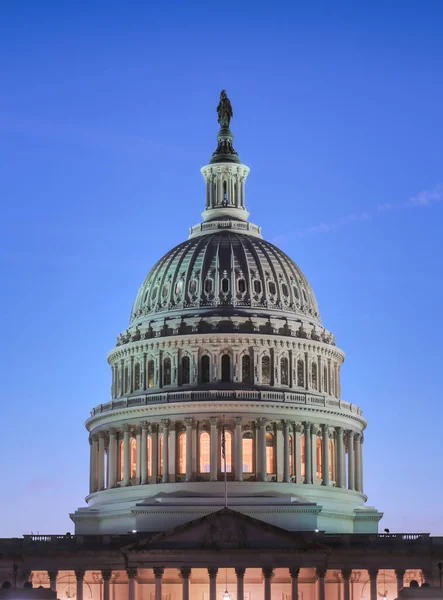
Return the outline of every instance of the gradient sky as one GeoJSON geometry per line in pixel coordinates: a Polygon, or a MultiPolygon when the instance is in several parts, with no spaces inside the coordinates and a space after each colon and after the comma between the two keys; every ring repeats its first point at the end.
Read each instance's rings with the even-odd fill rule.
{"type": "Polygon", "coordinates": [[[184,2],[49,2],[3,2],[0,18],[1,93],[0,98],[0,218],[1,420],[2,492],[0,496],[0,538],[29,532],[62,533],[75,529],[67,514],[83,504],[88,487],[89,445],[84,423],[92,407],[110,398],[110,371],[105,357],[126,325],[139,285],[160,255],[187,237],[188,226],[198,223],[206,194],[199,169],[208,162],[217,140],[216,106],[221,88],[227,88],[234,110],[235,147],[251,171],[247,187],[247,202],[252,221],[263,226],[264,236],[287,252],[303,269],[315,291],[325,325],[348,356],[342,371],[343,399],[360,405],[369,422],[364,445],[364,481],[370,504],[385,512],[381,530],[443,533],[442,433],[443,363],[442,348],[443,102],[442,0],[346,2],[184,2]]]}

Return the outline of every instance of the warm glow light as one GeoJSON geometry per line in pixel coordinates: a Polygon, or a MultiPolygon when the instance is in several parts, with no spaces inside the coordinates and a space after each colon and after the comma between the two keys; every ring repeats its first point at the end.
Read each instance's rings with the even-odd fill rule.
{"type": "Polygon", "coordinates": [[[230,596],[228,591],[226,590],[228,589],[226,589],[223,595],[223,600],[230,600],[230,596]]]}

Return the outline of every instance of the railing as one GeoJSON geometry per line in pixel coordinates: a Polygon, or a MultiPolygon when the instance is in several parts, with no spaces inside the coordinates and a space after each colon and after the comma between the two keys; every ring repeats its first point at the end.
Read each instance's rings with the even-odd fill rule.
{"type": "Polygon", "coordinates": [[[369,534],[351,534],[325,533],[318,536],[327,544],[344,546],[349,545],[357,546],[372,545],[388,545],[397,543],[418,544],[427,544],[431,542],[430,534],[424,533],[391,533],[369,534]]]}
{"type": "Polygon", "coordinates": [[[325,396],[298,392],[276,391],[242,390],[220,390],[179,391],[136,395],[114,400],[104,404],[101,404],[91,410],[91,417],[107,412],[120,409],[155,404],[163,404],[179,402],[186,402],[212,400],[250,400],[268,402],[268,401],[319,407],[329,407],[342,413],[349,413],[361,416],[362,412],[359,407],[353,404],[325,396]]]}

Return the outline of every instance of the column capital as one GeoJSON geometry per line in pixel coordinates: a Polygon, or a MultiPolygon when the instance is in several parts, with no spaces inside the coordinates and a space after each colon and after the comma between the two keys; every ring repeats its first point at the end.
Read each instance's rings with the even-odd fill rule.
{"type": "Polygon", "coordinates": [[[187,567],[181,567],[180,570],[180,577],[183,579],[189,579],[191,574],[191,568],[187,567]]]}
{"type": "Polygon", "coordinates": [[[352,430],[346,430],[346,435],[348,439],[348,441],[350,441],[354,439],[355,432],[352,430]]]}
{"type": "Polygon", "coordinates": [[[150,433],[153,434],[157,434],[159,429],[159,424],[157,423],[151,423],[150,426],[150,433]]]}
{"type": "Polygon", "coordinates": [[[209,567],[208,570],[209,578],[211,579],[215,579],[217,576],[218,572],[218,568],[216,567],[209,567]]]}
{"type": "Polygon", "coordinates": [[[164,567],[155,566],[157,567],[153,567],[153,570],[155,578],[160,579],[163,577],[164,571],[164,567]]]}
{"type": "Polygon", "coordinates": [[[162,419],[161,421],[163,428],[164,429],[168,429],[171,422],[169,419],[162,419]]]}
{"type": "Polygon", "coordinates": [[[354,441],[359,442],[360,442],[361,438],[361,434],[357,432],[357,433],[354,434],[354,441]]]}
{"type": "Polygon", "coordinates": [[[114,427],[110,427],[112,428],[109,428],[108,433],[110,437],[112,435],[115,436],[117,432],[117,429],[114,427]]]}
{"type": "Polygon", "coordinates": [[[102,577],[103,581],[110,581],[112,574],[112,569],[102,569],[101,572],[102,577]]]}
{"type": "Polygon", "coordinates": [[[274,569],[271,567],[263,567],[262,570],[263,578],[266,579],[270,579],[273,577],[274,573],[274,569]]]}
{"type": "Polygon", "coordinates": [[[209,418],[209,420],[211,427],[216,426],[217,426],[218,418],[218,417],[213,416],[209,418]]]}
{"type": "Polygon", "coordinates": [[[300,568],[298,567],[290,567],[289,570],[291,578],[296,579],[298,579],[300,572],[300,568]]]}
{"type": "Polygon", "coordinates": [[[256,425],[259,427],[266,426],[266,425],[268,421],[266,418],[258,418],[256,421],[256,425]]]}
{"type": "Polygon", "coordinates": [[[129,424],[124,424],[123,427],[123,432],[124,434],[128,433],[128,435],[131,431],[131,425],[129,424]]]}
{"type": "Polygon", "coordinates": [[[47,571],[48,575],[49,578],[52,579],[57,578],[58,572],[58,570],[54,570],[50,571],[47,571]]]}
{"type": "Polygon", "coordinates": [[[139,424],[141,425],[141,429],[147,432],[149,429],[149,425],[151,424],[147,421],[143,421],[139,424]]]}
{"type": "Polygon", "coordinates": [[[235,422],[236,426],[241,426],[242,424],[243,418],[241,417],[235,417],[235,422]]]}
{"type": "Polygon", "coordinates": [[[85,575],[85,569],[75,569],[75,576],[77,581],[83,580],[83,579],[85,575]]]}
{"type": "Polygon", "coordinates": [[[323,439],[328,439],[330,435],[330,433],[329,426],[325,424],[322,424],[321,427],[323,439]]]}
{"type": "Polygon", "coordinates": [[[344,581],[349,581],[351,577],[352,573],[352,569],[350,568],[345,568],[341,570],[341,574],[344,581]]]}
{"type": "Polygon", "coordinates": [[[295,423],[295,430],[297,433],[301,433],[303,430],[303,424],[298,422],[299,423],[295,423]]]}
{"type": "Polygon", "coordinates": [[[184,420],[186,427],[191,427],[193,426],[195,421],[194,418],[190,417],[186,417],[184,420]]]}
{"type": "Polygon", "coordinates": [[[379,569],[377,568],[372,567],[367,569],[370,581],[371,580],[376,580],[378,575],[379,569]]]}
{"type": "Polygon", "coordinates": [[[137,578],[138,573],[138,569],[136,568],[127,568],[126,571],[128,579],[133,579],[137,578]]]}
{"type": "Polygon", "coordinates": [[[235,571],[237,578],[243,578],[245,574],[246,569],[243,567],[237,567],[236,566],[235,571]]]}

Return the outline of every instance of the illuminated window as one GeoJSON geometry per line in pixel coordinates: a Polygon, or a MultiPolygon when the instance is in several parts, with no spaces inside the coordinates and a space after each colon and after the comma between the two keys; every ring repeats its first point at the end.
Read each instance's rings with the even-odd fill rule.
{"type": "Polygon", "coordinates": [[[141,383],[140,374],[140,364],[138,363],[136,363],[134,370],[134,389],[136,390],[140,389],[140,381],[141,383]]]}
{"type": "MultiPolygon", "coordinates": [[[[230,431],[225,430],[225,436],[226,458],[226,472],[228,473],[232,472],[232,435],[230,431]]],[[[224,460],[222,454],[222,449],[221,451],[221,470],[224,474],[224,460]]]]}
{"type": "Polygon", "coordinates": [[[329,439],[329,446],[328,444],[329,450],[329,476],[330,480],[334,480],[334,463],[333,459],[334,455],[333,450],[333,441],[329,439]]]}
{"type": "Polygon", "coordinates": [[[314,361],[312,364],[311,370],[312,376],[312,386],[314,390],[317,390],[318,388],[317,366],[317,365],[314,361]]]}
{"type": "Polygon", "coordinates": [[[321,439],[317,437],[316,442],[316,475],[318,479],[322,478],[322,472],[323,474],[322,467],[322,441],[321,439]]]}
{"type": "Polygon", "coordinates": [[[178,471],[179,474],[186,474],[186,433],[182,432],[179,436],[178,445],[179,452],[178,471]]]}
{"type": "Polygon", "coordinates": [[[262,383],[265,384],[270,384],[270,357],[268,356],[263,356],[262,359],[261,363],[262,371],[262,383]]]}
{"type": "Polygon", "coordinates": [[[304,387],[305,385],[304,370],[304,361],[302,360],[298,360],[297,363],[297,385],[300,387],[304,387]]]}
{"type": "Polygon", "coordinates": [[[171,362],[170,358],[165,358],[164,362],[163,363],[163,384],[164,386],[171,385],[171,362]]]}
{"type": "Polygon", "coordinates": [[[223,382],[230,382],[230,356],[226,354],[222,356],[221,363],[221,378],[223,382]]]}
{"type": "Polygon", "coordinates": [[[306,451],[305,436],[306,435],[302,434],[300,443],[301,449],[301,476],[305,478],[306,472],[306,451]]]}
{"type": "Polygon", "coordinates": [[[250,356],[245,354],[242,358],[242,382],[244,383],[248,383],[248,384],[252,383],[251,378],[251,363],[250,356]]]}
{"type": "Polygon", "coordinates": [[[152,473],[152,439],[150,435],[148,435],[147,440],[147,462],[148,476],[150,477],[152,473]]]}
{"type": "Polygon", "coordinates": [[[268,432],[266,435],[266,473],[274,473],[274,438],[272,434],[268,432]]]}
{"type": "Polygon", "coordinates": [[[124,475],[124,444],[122,440],[119,445],[120,462],[119,477],[119,481],[123,481],[124,475]]]}
{"type": "Polygon", "coordinates": [[[289,362],[287,357],[283,357],[280,362],[281,376],[281,384],[284,385],[289,385],[289,362]]]}
{"type": "Polygon", "coordinates": [[[199,471],[202,473],[210,473],[210,436],[208,432],[203,432],[200,436],[200,446],[199,450],[200,460],[199,471]]]}
{"type": "Polygon", "coordinates": [[[243,471],[245,473],[253,473],[253,437],[251,432],[247,432],[243,435],[242,444],[243,471]]]}
{"type": "Polygon", "coordinates": [[[132,437],[130,444],[131,468],[130,466],[131,478],[135,478],[136,476],[136,462],[137,454],[136,439],[132,437]]]}
{"type": "Polygon", "coordinates": [[[190,382],[190,360],[188,356],[184,356],[182,359],[182,384],[189,384],[190,382]]]}
{"type": "Polygon", "coordinates": [[[154,386],[154,362],[155,361],[152,360],[148,361],[148,363],[147,372],[148,370],[147,377],[148,388],[153,388],[154,386]]]}
{"type": "Polygon", "coordinates": [[[290,475],[292,475],[294,474],[293,467],[293,457],[294,459],[293,453],[294,455],[293,449],[294,445],[293,444],[293,437],[291,434],[289,437],[289,465],[290,475]]]}
{"type": "Polygon", "coordinates": [[[201,382],[204,383],[209,383],[210,379],[210,363],[209,356],[206,355],[201,358],[201,382]]]}

